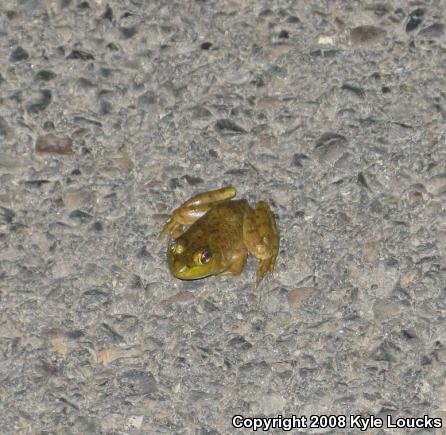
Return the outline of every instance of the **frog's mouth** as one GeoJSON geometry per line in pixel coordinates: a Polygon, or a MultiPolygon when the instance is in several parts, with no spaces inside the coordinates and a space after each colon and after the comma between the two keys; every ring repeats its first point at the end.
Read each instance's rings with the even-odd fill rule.
{"type": "Polygon", "coordinates": [[[175,261],[169,262],[169,267],[172,275],[179,279],[186,280],[192,280],[201,279],[214,274],[214,271],[210,268],[202,266],[188,266],[183,264],[179,264],[175,261]]]}

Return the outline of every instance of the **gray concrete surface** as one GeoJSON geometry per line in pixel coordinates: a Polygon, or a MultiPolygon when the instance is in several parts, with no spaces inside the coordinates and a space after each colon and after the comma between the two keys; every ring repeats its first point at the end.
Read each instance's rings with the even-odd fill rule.
{"type": "MultiPolygon", "coordinates": [[[[225,434],[249,432],[231,427],[231,416],[309,416],[315,414],[442,418],[443,429],[416,429],[412,433],[444,433],[446,422],[445,350],[446,160],[446,66],[445,1],[283,1],[2,0],[0,7],[0,433],[77,434],[225,434]],[[230,184],[238,187],[239,197],[270,202],[281,232],[281,248],[275,276],[254,290],[255,261],[238,277],[215,277],[193,282],[181,282],[168,275],[164,247],[156,238],[168,213],[193,194],[230,184]]],[[[301,433],[359,433],[348,426],[342,429],[300,429],[301,433]]],[[[384,427],[368,433],[386,433],[384,427]]]]}

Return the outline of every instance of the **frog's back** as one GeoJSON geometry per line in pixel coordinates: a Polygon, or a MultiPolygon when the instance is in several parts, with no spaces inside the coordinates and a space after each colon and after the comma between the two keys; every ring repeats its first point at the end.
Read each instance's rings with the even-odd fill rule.
{"type": "Polygon", "coordinates": [[[200,244],[204,239],[209,244],[225,249],[232,249],[241,244],[243,237],[243,220],[246,209],[249,206],[246,200],[233,200],[223,202],[214,206],[201,218],[196,221],[186,232],[187,237],[195,243],[200,244]]]}

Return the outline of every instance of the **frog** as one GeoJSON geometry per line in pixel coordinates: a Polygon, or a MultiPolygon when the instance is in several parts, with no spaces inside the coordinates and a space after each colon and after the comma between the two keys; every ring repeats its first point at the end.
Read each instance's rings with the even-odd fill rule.
{"type": "Polygon", "coordinates": [[[267,273],[272,275],[278,254],[280,241],[279,233],[273,213],[265,201],[258,201],[253,209],[246,199],[232,199],[238,194],[234,186],[228,186],[219,189],[200,193],[193,196],[173,211],[165,223],[159,235],[160,241],[168,236],[167,257],[169,271],[175,277],[182,280],[196,280],[215,275],[239,275],[245,268],[248,254],[253,255],[258,261],[256,276],[256,289],[267,273]]]}

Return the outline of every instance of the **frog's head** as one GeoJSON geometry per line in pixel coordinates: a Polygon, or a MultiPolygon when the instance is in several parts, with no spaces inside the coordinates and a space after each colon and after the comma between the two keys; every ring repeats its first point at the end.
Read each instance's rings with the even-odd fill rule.
{"type": "Polygon", "coordinates": [[[169,241],[167,255],[170,272],[177,278],[184,280],[192,280],[202,278],[219,273],[219,254],[211,251],[207,246],[191,246],[186,238],[180,237],[176,239],[169,241]]]}

